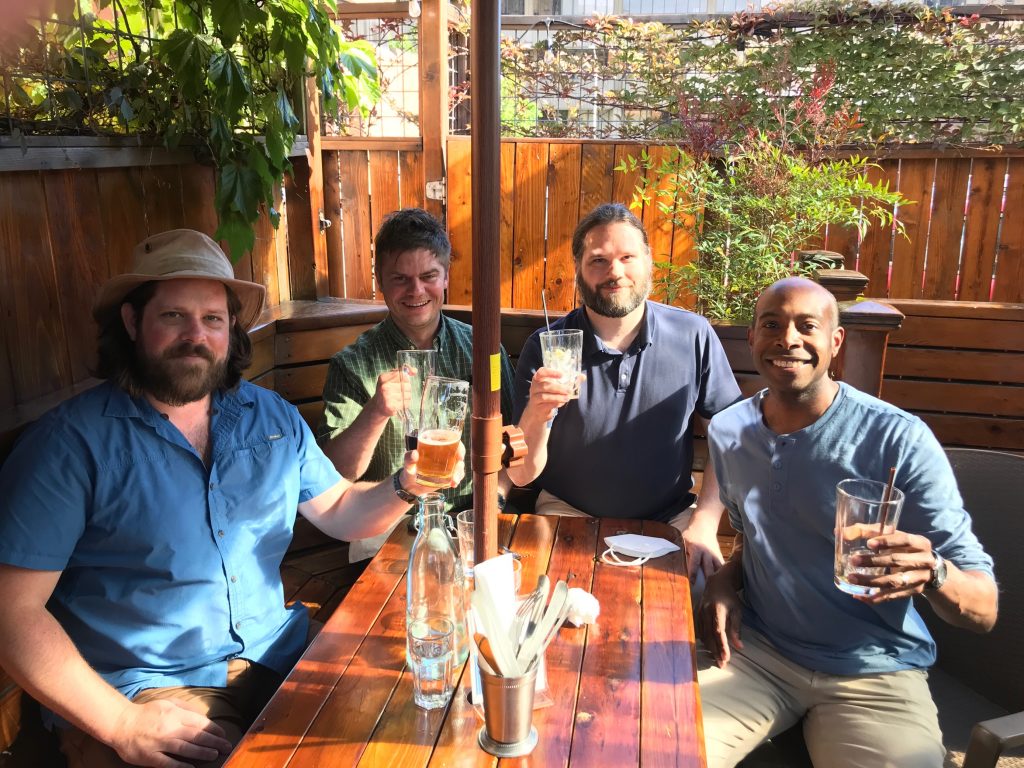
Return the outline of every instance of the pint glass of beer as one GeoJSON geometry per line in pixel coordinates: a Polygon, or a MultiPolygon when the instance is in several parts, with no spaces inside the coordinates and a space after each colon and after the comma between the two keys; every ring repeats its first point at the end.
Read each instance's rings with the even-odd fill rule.
{"type": "Polygon", "coordinates": [[[437,376],[428,376],[424,388],[420,412],[420,426],[418,440],[419,461],[417,467],[417,481],[420,485],[444,488],[450,486],[457,460],[457,450],[462,434],[469,398],[469,382],[437,376]]]}

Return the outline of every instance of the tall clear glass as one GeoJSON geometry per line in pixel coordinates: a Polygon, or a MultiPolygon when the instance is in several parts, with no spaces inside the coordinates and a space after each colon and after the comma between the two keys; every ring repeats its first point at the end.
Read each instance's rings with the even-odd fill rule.
{"type": "Polygon", "coordinates": [[[419,460],[417,466],[417,482],[422,485],[442,488],[449,487],[457,464],[457,453],[469,402],[469,384],[465,381],[437,376],[429,376],[425,382],[420,414],[420,427],[418,441],[419,460]]]}
{"type": "Polygon", "coordinates": [[[435,370],[437,354],[436,350],[400,350],[397,354],[399,370],[403,387],[403,405],[401,414],[407,451],[417,449],[417,439],[420,421],[420,409],[424,387],[427,377],[433,375],[435,370]],[[409,400],[404,399],[405,385],[409,387],[409,400]]]}
{"type": "MultiPolygon", "coordinates": [[[[407,631],[416,622],[435,617],[450,620],[455,627],[453,649],[456,663],[463,663],[468,655],[465,601],[465,577],[462,565],[447,526],[444,497],[438,493],[430,493],[419,498],[419,530],[411,550],[407,575],[407,631]]],[[[411,660],[407,633],[407,657],[411,660]]]]}

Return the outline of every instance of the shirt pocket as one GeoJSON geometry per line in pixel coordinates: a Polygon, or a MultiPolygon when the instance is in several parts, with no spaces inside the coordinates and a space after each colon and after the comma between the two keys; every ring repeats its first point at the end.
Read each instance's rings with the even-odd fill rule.
{"type": "Polygon", "coordinates": [[[223,513],[229,522],[252,532],[253,543],[260,548],[266,546],[275,549],[289,540],[297,511],[299,480],[299,464],[294,440],[291,436],[280,433],[270,433],[234,450],[218,462],[216,488],[223,503],[223,513]]]}

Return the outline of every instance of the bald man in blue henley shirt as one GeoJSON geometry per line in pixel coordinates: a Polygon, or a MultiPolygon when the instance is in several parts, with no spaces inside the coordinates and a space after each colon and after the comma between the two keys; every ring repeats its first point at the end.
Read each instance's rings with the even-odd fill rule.
{"type": "Polygon", "coordinates": [[[708,654],[699,656],[699,676],[709,768],[733,766],[760,743],[801,721],[809,753],[818,768],[941,768],[945,752],[925,672],[935,659],[937,649],[911,599],[922,595],[944,621],[979,632],[991,630],[997,616],[997,591],[991,561],[974,535],[943,450],[922,420],[827,376],[844,337],[834,297],[817,283],[792,277],[767,288],[759,298],[749,339],[755,365],[769,387],[713,417],[709,429],[709,446],[724,505],[743,541],[731,560],[708,581],[699,615],[699,635],[708,654]],[[897,531],[868,540],[872,555],[860,555],[857,565],[866,569],[849,580],[879,590],[875,595],[855,597],[839,590],[833,582],[836,483],[847,478],[885,480],[895,466],[895,485],[906,495],[897,531]]]}

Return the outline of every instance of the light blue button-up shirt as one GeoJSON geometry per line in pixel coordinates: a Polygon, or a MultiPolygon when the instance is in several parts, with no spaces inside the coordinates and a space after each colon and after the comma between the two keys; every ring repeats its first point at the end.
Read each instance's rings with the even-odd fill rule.
{"type": "Polygon", "coordinates": [[[340,479],[295,409],[274,393],[243,381],[235,391],[214,395],[210,434],[212,463],[209,470],[184,436],[146,401],[132,399],[111,383],[99,385],[46,414],[21,438],[0,472],[0,562],[25,568],[63,572],[48,606],[89,664],[111,684],[130,697],[146,688],[178,685],[225,686],[228,658],[245,657],[285,674],[302,653],[308,622],[302,606],[285,609],[279,567],[291,539],[298,503],[320,496],[340,479]]]}

